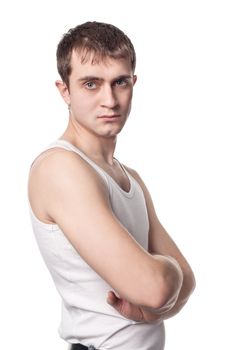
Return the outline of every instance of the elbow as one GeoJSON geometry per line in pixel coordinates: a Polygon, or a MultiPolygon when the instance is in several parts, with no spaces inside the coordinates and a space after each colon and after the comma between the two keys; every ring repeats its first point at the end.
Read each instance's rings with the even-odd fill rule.
{"type": "Polygon", "coordinates": [[[151,301],[149,307],[156,309],[160,309],[169,308],[169,309],[174,306],[179,296],[183,283],[183,274],[181,269],[177,266],[170,266],[168,270],[163,273],[157,281],[154,291],[153,297],[149,300],[151,301]]]}
{"type": "Polygon", "coordinates": [[[187,292],[187,298],[192,294],[196,287],[196,282],[194,274],[191,269],[184,275],[184,283],[186,288],[185,288],[187,292]]]}
{"type": "Polygon", "coordinates": [[[194,289],[195,291],[196,286],[196,282],[194,274],[192,272],[192,274],[189,278],[189,286],[190,294],[193,293],[194,289]]]}
{"type": "Polygon", "coordinates": [[[169,281],[165,280],[162,285],[160,289],[160,293],[158,293],[158,297],[155,301],[153,307],[159,309],[169,309],[173,307],[176,303],[179,296],[180,290],[181,292],[183,278],[180,275],[175,278],[169,281]]]}
{"type": "Polygon", "coordinates": [[[160,270],[159,276],[151,281],[150,288],[146,289],[148,293],[150,290],[150,295],[147,294],[147,300],[145,306],[150,308],[157,309],[163,311],[167,311],[174,307],[174,306],[179,300],[179,303],[185,304],[189,297],[195,289],[196,283],[194,274],[190,268],[186,269],[182,269],[177,262],[173,259],[169,259],[164,261],[161,269],[160,270]]]}

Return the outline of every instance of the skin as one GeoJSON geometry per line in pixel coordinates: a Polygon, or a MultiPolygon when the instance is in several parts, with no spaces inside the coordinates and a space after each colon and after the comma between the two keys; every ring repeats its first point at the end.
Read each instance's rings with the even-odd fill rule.
{"type": "MultiPolygon", "coordinates": [[[[60,148],[54,148],[46,151],[35,160],[29,176],[29,198],[31,206],[38,219],[46,223],[57,223],[71,243],[87,263],[113,288],[106,297],[107,302],[125,317],[138,321],[159,322],[176,314],[187,301],[195,285],[194,275],[188,263],[174,242],[158,220],[149,192],[136,170],[125,167],[140,184],[144,192],[150,224],[149,237],[149,252],[145,251],[133,238],[117,219],[112,211],[105,184],[98,174],[78,155],[60,148]],[[92,245],[87,244],[91,241],[92,245]]],[[[60,80],[56,81],[56,85],[62,97],[69,108],[69,119],[67,127],[61,138],[68,141],[80,149],[91,159],[106,171],[127,192],[130,186],[128,178],[114,158],[117,136],[124,126],[130,112],[133,89],[136,79],[128,59],[107,59],[94,64],[90,60],[82,64],[78,52],[73,52],[71,60],[72,70],[68,86],[60,80]]]]}
{"type": "Polygon", "coordinates": [[[123,127],[130,113],[133,88],[137,78],[133,73],[129,61],[124,59],[117,60],[107,59],[100,64],[92,64],[91,60],[82,65],[78,55],[74,51],[71,60],[72,72],[69,82],[69,88],[61,81],[57,81],[56,84],[64,100],[70,108],[70,119],[67,129],[62,138],[68,139],[83,149],[87,154],[101,162],[113,165],[113,156],[116,144],[117,136],[123,127]],[[110,121],[105,119],[97,118],[105,115],[119,115],[119,119],[110,121]]]}

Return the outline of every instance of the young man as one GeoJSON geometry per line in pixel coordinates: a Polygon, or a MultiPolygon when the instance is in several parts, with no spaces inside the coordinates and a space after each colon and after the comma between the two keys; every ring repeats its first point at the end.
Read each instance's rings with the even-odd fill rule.
{"type": "Polygon", "coordinates": [[[69,120],[67,128],[61,137],[36,158],[31,169],[29,179],[29,196],[33,228],[42,254],[62,299],[62,318],[59,330],[60,336],[71,344],[69,349],[160,350],[164,349],[164,329],[163,320],[173,316],[184,306],[194,288],[195,283],[192,271],[184,257],[157,218],[149,192],[137,172],[121,164],[114,156],[117,136],[123,127],[130,112],[133,89],[136,79],[134,73],[136,60],[133,45],[127,36],[117,28],[111,25],[97,22],[87,22],[72,29],[63,37],[58,46],[57,53],[58,70],[62,80],[56,81],[56,85],[69,110],[69,120]]]}

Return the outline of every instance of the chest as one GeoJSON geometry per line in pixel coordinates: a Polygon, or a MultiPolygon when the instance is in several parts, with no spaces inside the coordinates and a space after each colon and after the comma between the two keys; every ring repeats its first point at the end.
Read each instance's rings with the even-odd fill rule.
{"type": "Polygon", "coordinates": [[[105,166],[107,165],[102,166],[102,168],[108,175],[112,177],[112,178],[125,192],[129,192],[130,190],[131,185],[128,176],[124,170],[120,165],[121,164],[118,164],[113,167],[105,166]]]}

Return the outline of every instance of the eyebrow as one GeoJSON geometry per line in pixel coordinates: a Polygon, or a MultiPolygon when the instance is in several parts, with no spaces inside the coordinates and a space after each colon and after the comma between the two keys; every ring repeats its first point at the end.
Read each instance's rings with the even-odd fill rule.
{"type": "MultiPolygon", "coordinates": [[[[103,81],[104,79],[99,77],[93,76],[85,76],[80,78],[77,80],[81,82],[84,81],[103,81]]],[[[121,79],[129,79],[133,77],[130,75],[121,75],[116,77],[111,81],[115,81],[121,79]]]]}

